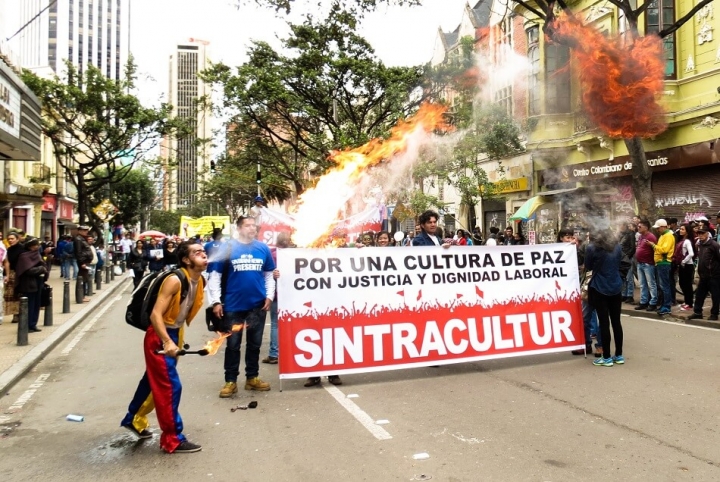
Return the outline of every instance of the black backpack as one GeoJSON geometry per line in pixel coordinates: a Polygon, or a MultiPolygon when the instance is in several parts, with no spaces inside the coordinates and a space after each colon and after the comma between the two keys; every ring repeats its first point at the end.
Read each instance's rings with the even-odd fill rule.
{"type": "MultiPolygon", "coordinates": [[[[189,282],[184,272],[180,269],[176,269],[151,274],[143,278],[138,286],[133,292],[126,308],[125,322],[145,332],[151,326],[150,316],[161,287],[164,280],[171,275],[175,275],[181,280],[181,304],[187,296],[189,288],[189,282]]],[[[203,289],[205,285],[201,285],[197,289],[203,289]]]]}

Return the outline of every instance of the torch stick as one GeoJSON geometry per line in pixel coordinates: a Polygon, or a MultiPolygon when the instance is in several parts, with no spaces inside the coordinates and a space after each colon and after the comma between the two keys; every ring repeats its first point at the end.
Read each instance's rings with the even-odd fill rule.
{"type": "MultiPolygon", "coordinates": [[[[209,354],[209,351],[206,349],[194,350],[196,351],[182,349],[177,352],[177,356],[181,356],[194,354],[197,355],[201,356],[205,356],[209,354]]],[[[154,353],[164,355],[166,351],[162,350],[155,350],[154,353]]]]}

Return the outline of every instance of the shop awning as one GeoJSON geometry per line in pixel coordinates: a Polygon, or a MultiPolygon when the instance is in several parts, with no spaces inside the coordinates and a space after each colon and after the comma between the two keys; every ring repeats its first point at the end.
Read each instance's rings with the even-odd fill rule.
{"type": "Polygon", "coordinates": [[[575,188],[560,189],[556,190],[543,192],[527,200],[509,219],[512,221],[525,221],[531,218],[536,210],[542,205],[552,201],[552,196],[577,190],[579,188],[575,187],[575,188]]]}

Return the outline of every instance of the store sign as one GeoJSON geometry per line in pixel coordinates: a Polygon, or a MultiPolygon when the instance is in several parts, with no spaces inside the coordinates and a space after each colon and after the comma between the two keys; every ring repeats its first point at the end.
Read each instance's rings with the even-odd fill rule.
{"type": "Polygon", "coordinates": [[[4,78],[0,76],[0,129],[12,135],[17,138],[20,138],[20,123],[21,101],[21,93],[16,87],[4,78]]]}
{"type": "Polygon", "coordinates": [[[509,179],[503,180],[493,183],[495,187],[495,193],[500,194],[510,193],[513,192],[528,191],[528,180],[525,176],[521,178],[513,179],[509,179]]]}
{"type": "MultiPolygon", "coordinates": [[[[629,156],[622,156],[612,160],[594,161],[538,171],[540,185],[544,186],[632,175],[632,163],[629,156]]],[[[646,162],[653,172],[700,166],[720,162],[720,142],[705,142],[650,152],[646,152],[646,162]]]]}
{"type": "Polygon", "coordinates": [[[72,221],[74,213],[73,212],[74,204],[66,201],[61,200],[59,206],[60,206],[59,213],[59,218],[61,219],[68,220],[72,221]]]}
{"type": "Polygon", "coordinates": [[[56,197],[53,195],[45,195],[44,197],[43,195],[43,200],[42,211],[47,212],[52,212],[54,213],[56,209],[56,197]]]}

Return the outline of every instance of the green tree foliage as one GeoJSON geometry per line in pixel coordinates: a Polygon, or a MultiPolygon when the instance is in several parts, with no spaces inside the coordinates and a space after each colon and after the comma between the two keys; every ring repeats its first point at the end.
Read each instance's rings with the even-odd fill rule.
{"type": "MultiPolygon", "coordinates": [[[[211,175],[209,179],[203,186],[203,198],[208,200],[223,208],[232,219],[236,219],[240,215],[247,212],[247,209],[253,205],[253,201],[257,194],[258,185],[256,181],[257,169],[246,156],[246,151],[241,151],[234,155],[225,155],[216,161],[216,170],[211,175]]],[[[261,173],[262,177],[260,185],[261,194],[266,201],[274,201],[281,202],[290,198],[292,193],[285,182],[274,173],[270,172],[266,173],[261,173]]]]}
{"type": "MultiPolygon", "coordinates": [[[[380,5],[384,4],[389,5],[405,5],[412,6],[421,4],[421,0],[336,0],[333,2],[347,9],[352,9],[361,12],[365,12],[374,10],[380,5]]],[[[235,0],[236,4],[238,8],[244,5],[252,2],[258,5],[269,7],[278,11],[283,11],[289,14],[297,0],[235,0]]]]}
{"type": "Polygon", "coordinates": [[[180,219],[181,215],[179,212],[159,210],[151,210],[148,214],[148,218],[147,225],[148,229],[155,230],[168,234],[178,234],[180,227],[180,219]]]}
{"type": "MultiPolygon", "coordinates": [[[[120,181],[110,180],[105,189],[95,191],[89,197],[90,206],[96,206],[104,199],[109,199],[119,210],[109,223],[114,224],[122,223],[127,226],[135,225],[145,218],[147,211],[155,205],[157,200],[156,187],[150,178],[150,174],[146,169],[132,168],[126,168],[115,172],[120,181]]],[[[97,175],[102,178],[108,177],[106,169],[100,168],[93,172],[93,176],[97,175]]]]}
{"type": "Polygon", "coordinates": [[[43,101],[42,132],[51,141],[56,158],[69,180],[77,187],[80,222],[86,222],[90,216],[90,199],[93,194],[103,190],[110,181],[117,182],[132,171],[128,169],[149,150],[155,147],[164,135],[183,136],[188,128],[178,120],[170,118],[171,107],[165,104],[156,109],[144,107],[132,92],[135,86],[135,65],[131,57],[127,63],[124,77],[118,81],[106,78],[100,70],[89,64],[82,73],[68,62],[64,74],[50,79],[41,78],[26,69],[22,75],[22,80],[43,101]]]}
{"type": "Polygon", "coordinates": [[[410,94],[423,85],[424,69],[420,67],[387,67],[379,60],[366,40],[355,33],[358,20],[354,13],[343,9],[336,1],[327,18],[317,19],[309,14],[301,24],[290,24],[290,37],[284,40],[282,54],[263,41],[253,43],[248,53],[249,61],[235,69],[219,63],[204,73],[205,79],[221,88],[223,96],[222,108],[232,116],[228,138],[232,150],[245,151],[244,157],[249,164],[260,163],[264,172],[273,174],[300,193],[304,190],[308,172],[320,175],[329,165],[328,157],[332,150],[362,145],[372,138],[385,136],[396,122],[417,108],[424,96],[418,95],[411,103],[410,94]]]}

